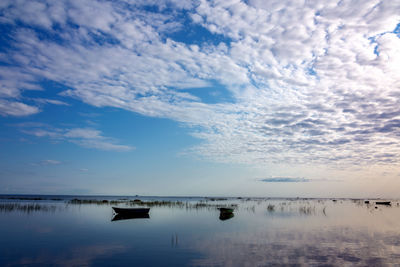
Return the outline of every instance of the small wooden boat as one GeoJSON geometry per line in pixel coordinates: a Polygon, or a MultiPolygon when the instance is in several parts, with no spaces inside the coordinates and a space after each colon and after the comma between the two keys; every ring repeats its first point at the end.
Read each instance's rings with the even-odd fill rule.
{"type": "Polygon", "coordinates": [[[234,209],[235,208],[217,208],[219,209],[221,213],[233,213],[234,209]]]}
{"type": "Polygon", "coordinates": [[[120,214],[145,214],[149,213],[150,208],[124,208],[112,207],[115,213],[120,214]]]}
{"type": "Polygon", "coordinates": [[[391,205],[391,202],[389,201],[378,201],[377,200],[376,205],[391,205]]]}

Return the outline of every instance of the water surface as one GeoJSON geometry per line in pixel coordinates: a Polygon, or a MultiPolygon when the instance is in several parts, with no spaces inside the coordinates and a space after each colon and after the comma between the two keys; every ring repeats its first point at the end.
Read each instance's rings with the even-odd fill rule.
{"type": "Polygon", "coordinates": [[[339,199],[335,201],[328,199],[246,199],[168,198],[146,197],[109,197],[41,196],[37,197],[1,196],[0,201],[0,266],[16,266],[20,265],[43,266],[63,265],[68,266],[253,266],[283,265],[304,266],[383,266],[400,265],[400,208],[397,200],[391,200],[391,206],[376,205],[373,199],[368,205],[362,200],[339,199]],[[111,207],[146,206],[146,202],[151,206],[149,218],[138,218],[115,220],[111,207]],[[221,215],[217,207],[236,205],[233,214],[221,215]],[[74,198],[94,200],[92,204],[71,204],[74,198]],[[133,199],[142,199],[133,204],[133,199]]]}

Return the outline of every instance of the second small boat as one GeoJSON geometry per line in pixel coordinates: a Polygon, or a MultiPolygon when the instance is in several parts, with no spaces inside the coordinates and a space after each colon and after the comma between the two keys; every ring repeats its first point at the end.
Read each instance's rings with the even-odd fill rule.
{"type": "Polygon", "coordinates": [[[389,205],[387,206],[391,205],[391,202],[390,201],[376,201],[376,203],[375,201],[376,205],[389,205]]]}
{"type": "Polygon", "coordinates": [[[235,208],[224,208],[220,207],[222,208],[217,208],[219,209],[221,213],[233,213],[234,209],[235,208]]]}
{"type": "Polygon", "coordinates": [[[230,219],[234,217],[234,212],[233,214],[234,208],[235,207],[221,207],[217,209],[221,212],[220,213],[219,219],[223,221],[226,220],[230,219]]]}

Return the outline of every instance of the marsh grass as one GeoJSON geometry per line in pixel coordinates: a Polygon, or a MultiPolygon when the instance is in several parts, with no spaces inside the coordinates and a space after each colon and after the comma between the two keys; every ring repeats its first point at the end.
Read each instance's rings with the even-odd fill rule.
{"type": "Polygon", "coordinates": [[[310,206],[303,206],[299,207],[299,213],[305,215],[310,215],[315,214],[315,207],[313,206],[314,207],[310,206]]]}
{"type": "Polygon", "coordinates": [[[219,198],[207,197],[206,200],[215,201],[225,201],[229,199],[225,198],[219,198]]]}
{"type": "Polygon", "coordinates": [[[185,206],[185,202],[177,201],[142,201],[138,199],[132,200],[107,200],[85,199],[73,199],[69,201],[68,200],[68,204],[75,204],[79,205],[84,204],[107,205],[114,205],[123,204],[131,206],[146,206],[150,207],[159,206],[174,207],[178,206],[179,207],[183,207],[185,206]]]}
{"type": "Polygon", "coordinates": [[[127,204],[131,206],[137,206],[156,207],[174,207],[183,208],[187,207],[188,203],[189,202],[175,201],[147,201],[135,200],[133,201],[129,201],[127,204]]]}
{"type": "Polygon", "coordinates": [[[48,200],[57,201],[61,201],[64,199],[60,198],[51,198],[33,197],[28,197],[10,196],[0,196],[0,199],[17,200],[24,200],[35,201],[48,200]]]}
{"type": "Polygon", "coordinates": [[[251,206],[245,207],[244,209],[248,211],[252,211],[250,212],[255,213],[256,207],[257,206],[253,205],[251,206]]]}
{"type": "Polygon", "coordinates": [[[0,206],[0,212],[7,212],[20,211],[28,213],[41,211],[48,212],[52,212],[56,211],[57,207],[53,205],[43,205],[35,203],[36,204],[30,204],[10,203],[1,203],[0,206]]]}
{"type": "Polygon", "coordinates": [[[127,201],[117,200],[105,200],[87,199],[73,199],[66,202],[69,204],[77,204],[79,205],[84,204],[88,204],[105,205],[115,205],[120,203],[124,203],[127,201]]]}
{"type": "MultiPolygon", "coordinates": [[[[194,203],[190,202],[174,201],[129,201],[127,204],[130,206],[135,206],[156,207],[172,207],[176,208],[193,209],[197,209],[195,210],[202,209],[215,209],[223,207],[228,207],[228,205],[224,205],[213,203],[209,203],[206,201],[202,201],[194,203]]],[[[229,205],[229,207],[233,207],[234,208],[238,206],[234,204],[233,204],[229,205]]]]}
{"type": "MultiPolygon", "coordinates": [[[[139,199],[131,200],[106,200],[84,199],[73,199],[67,202],[68,204],[79,205],[91,204],[94,205],[124,205],[133,207],[137,206],[146,207],[161,207],[193,209],[214,209],[222,207],[226,207],[227,206],[215,203],[208,203],[208,201],[202,201],[194,203],[186,201],[187,202],[179,201],[143,201],[139,199]]],[[[235,204],[230,205],[230,207],[237,207],[237,205],[235,204]]],[[[215,201],[214,199],[210,201],[215,201]]]]}
{"type": "Polygon", "coordinates": [[[292,213],[290,214],[308,215],[306,216],[321,214],[327,217],[327,212],[326,201],[322,200],[317,200],[314,202],[309,200],[305,200],[301,199],[301,200],[286,201],[274,203],[268,203],[267,201],[266,209],[268,213],[287,213],[285,214],[292,213]]]}

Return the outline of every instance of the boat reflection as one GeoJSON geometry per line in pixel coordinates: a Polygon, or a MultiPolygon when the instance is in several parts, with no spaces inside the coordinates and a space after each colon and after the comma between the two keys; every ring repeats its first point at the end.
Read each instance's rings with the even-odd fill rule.
{"type": "Polygon", "coordinates": [[[226,220],[230,219],[234,217],[234,213],[232,212],[220,212],[220,214],[219,219],[223,221],[226,220]]]}
{"type": "Polygon", "coordinates": [[[111,220],[112,221],[126,220],[133,219],[149,219],[150,217],[148,213],[128,213],[126,214],[115,214],[111,220]]]}

